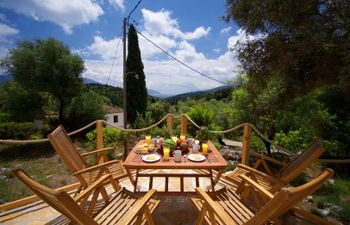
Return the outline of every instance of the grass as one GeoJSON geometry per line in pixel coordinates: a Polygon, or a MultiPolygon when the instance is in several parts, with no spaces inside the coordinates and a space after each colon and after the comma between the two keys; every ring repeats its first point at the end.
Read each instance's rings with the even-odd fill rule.
{"type": "MultiPolygon", "coordinates": [[[[27,172],[34,180],[44,185],[52,188],[56,188],[77,182],[77,179],[75,178],[52,148],[50,143],[45,143],[41,144],[35,144],[12,146],[0,146],[0,176],[4,179],[0,179],[0,204],[32,195],[32,192],[13,175],[11,171],[16,168],[21,168],[27,172]]],[[[118,145],[118,150],[111,155],[108,155],[108,158],[115,158],[117,154],[120,154],[122,148],[118,145]]],[[[91,164],[94,160],[93,157],[88,157],[87,161],[91,164]]],[[[81,145],[81,143],[77,143],[77,145],[81,145]]]]}
{"type": "Polygon", "coordinates": [[[333,179],[334,179],[334,184],[328,182],[317,191],[315,199],[315,203],[318,209],[312,211],[321,216],[320,210],[329,208],[329,216],[333,217],[341,221],[345,224],[350,224],[350,180],[345,179],[338,176],[340,175],[336,175],[333,179]]]}

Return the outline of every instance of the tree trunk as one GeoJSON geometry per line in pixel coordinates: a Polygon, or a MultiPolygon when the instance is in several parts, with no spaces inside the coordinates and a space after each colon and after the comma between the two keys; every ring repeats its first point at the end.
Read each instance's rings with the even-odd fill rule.
{"type": "Polygon", "coordinates": [[[267,152],[270,157],[271,154],[271,144],[268,142],[262,139],[263,142],[266,148],[267,152]]]}

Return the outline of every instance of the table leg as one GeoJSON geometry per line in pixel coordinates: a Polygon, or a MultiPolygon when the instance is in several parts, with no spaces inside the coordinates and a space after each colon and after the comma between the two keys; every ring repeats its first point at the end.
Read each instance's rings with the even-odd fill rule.
{"type": "Polygon", "coordinates": [[[215,186],[218,182],[224,170],[222,169],[220,169],[217,173],[216,177],[214,179],[212,171],[210,168],[209,173],[210,171],[211,186],[213,193],[215,190],[215,186]]]}
{"type": "Polygon", "coordinates": [[[137,186],[138,174],[139,170],[136,170],[136,174],[135,179],[132,175],[132,170],[130,169],[126,169],[128,176],[130,180],[130,181],[134,187],[134,192],[136,192],[137,186]]]}
{"type": "Polygon", "coordinates": [[[134,188],[134,192],[137,192],[137,185],[138,179],[139,171],[137,168],[135,178],[134,188]]]}

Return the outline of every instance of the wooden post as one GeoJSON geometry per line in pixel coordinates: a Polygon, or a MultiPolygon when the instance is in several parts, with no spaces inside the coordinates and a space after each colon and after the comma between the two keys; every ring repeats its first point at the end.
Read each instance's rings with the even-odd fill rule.
{"type": "Polygon", "coordinates": [[[250,145],[251,129],[250,125],[245,125],[243,129],[243,140],[242,153],[241,162],[244,166],[245,165],[249,166],[249,157],[250,145]]]}
{"type": "MultiPolygon", "coordinates": [[[[97,133],[97,150],[102,149],[104,148],[103,137],[103,125],[101,120],[98,120],[96,125],[97,133]]],[[[106,161],[108,161],[104,153],[99,153],[98,156],[98,163],[102,163],[106,161]]]]}
{"type": "Polygon", "coordinates": [[[172,115],[168,115],[167,118],[167,125],[168,131],[170,136],[172,136],[173,130],[173,120],[174,116],[172,115]]]}
{"type": "Polygon", "coordinates": [[[181,131],[180,135],[187,135],[187,118],[185,114],[182,114],[181,119],[181,131]]]}

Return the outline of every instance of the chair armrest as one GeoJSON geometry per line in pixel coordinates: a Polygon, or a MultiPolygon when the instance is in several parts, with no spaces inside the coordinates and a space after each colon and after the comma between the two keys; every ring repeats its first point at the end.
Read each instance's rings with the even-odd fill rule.
{"type": "MultiPolygon", "coordinates": [[[[87,173],[98,170],[114,163],[119,163],[121,168],[123,168],[123,165],[122,164],[120,160],[114,160],[110,161],[96,165],[92,166],[76,172],[72,174],[76,176],[79,175],[86,173],[87,173]]],[[[127,173],[125,173],[124,169],[123,169],[124,173],[120,175],[120,178],[118,175],[118,179],[120,179],[127,176],[127,173]]]]}
{"type": "Polygon", "coordinates": [[[99,153],[101,152],[110,151],[114,149],[113,147],[106,147],[108,148],[104,148],[97,150],[91,151],[84,153],[81,154],[82,157],[85,157],[90,155],[99,153]]]}
{"type": "Polygon", "coordinates": [[[251,156],[255,156],[260,158],[271,162],[278,165],[283,167],[284,166],[287,164],[283,162],[272,158],[268,156],[258,153],[254,152],[251,152],[250,154],[251,156]]]}
{"type": "Polygon", "coordinates": [[[104,184],[105,181],[109,179],[113,175],[109,174],[107,174],[102,176],[92,184],[90,185],[76,196],[75,195],[74,199],[76,202],[80,200],[85,197],[87,196],[85,195],[90,195],[92,191],[96,189],[98,187],[104,184]]]}
{"type": "Polygon", "coordinates": [[[156,193],[156,191],[155,189],[151,189],[140,199],[136,202],[123,218],[117,223],[120,224],[130,224],[130,222],[145,208],[143,207],[147,207],[147,205],[146,205],[154,194],[156,193]]]}
{"type": "Polygon", "coordinates": [[[250,171],[248,172],[255,174],[253,175],[262,177],[267,180],[271,182],[272,183],[276,183],[278,180],[276,178],[272,177],[271,176],[260,171],[248,166],[242,164],[238,164],[237,167],[239,167],[243,169],[243,170],[250,171]]]}
{"type": "MultiPolygon", "coordinates": [[[[220,205],[211,198],[202,188],[198,187],[195,189],[197,193],[201,198],[201,199],[205,201],[205,203],[209,210],[211,211],[218,216],[216,217],[223,222],[225,224],[235,224],[235,223],[226,212],[222,207],[221,205],[220,205]]],[[[204,208],[204,205],[203,206],[204,208]]]]}
{"type": "Polygon", "coordinates": [[[242,180],[242,182],[245,182],[254,187],[255,190],[261,194],[266,198],[268,199],[272,199],[274,196],[274,195],[270,193],[270,192],[265,189],[255,181],[252,179],[243,174],[239,175],[239,176],[242,180]]]}

